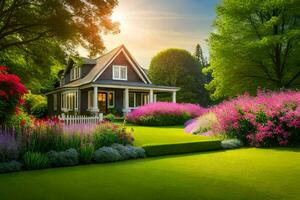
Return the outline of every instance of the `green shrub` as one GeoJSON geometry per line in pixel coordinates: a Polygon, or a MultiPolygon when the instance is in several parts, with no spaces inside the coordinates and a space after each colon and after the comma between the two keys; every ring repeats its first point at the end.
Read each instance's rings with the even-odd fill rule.
{"type": "Polygon", "coordinates": [[[125,146],[120,144],[113,144],[112,147],[113,148],[117,150],[121,156],[121,159],[124,160],[130,159],[141,158],[145,157],[145,152],[143,148],[139,147],[134,147],[129,145],[125,146]]]}
{"type": "Polygon", "coordinates": [[[93,158],[94,148],[93,144],[85,144],[81,146],[79,150],[79,158],[81,163],[91,163],[93,158]]]}
{"type": "Polygon", "coordinates": [[[94,152],[94,158],[95,162],[99,163],[112,162],[118,161],[122,159],[120,153],[115,149],[111,147],[103,147],[94,152]]]}
{"type": "Polygon", "coordinates": [[[110,114],[105,115],[104,118],[105,119],[109,121],[114,122],[116,118],[115,115],[110,113],[110,114]]]}
{"type": "Polygon", "coordinates": [[[26,110],[26,112],[39,118],[46,117],[48,114],[47,98],[45,97],[46,96],[29,93],[24,96],[25,101],[25,105],[24,106],[26,110]]]}
{"type": "Polygon", "coordinates": [[[156,144],[151,145],[147,145],[143,146],[144,150],[145,150],[147,155],[150,156],[157,156],[173,154],[190,153],[194,152],[205,151],[216,150],[221,149],[221,142],[217,140],[213,140],[211,141],[204,141],[196,142],[182,143],[162,144],[154,145],[156,144]]]}
{"type": "Polygon", "coordinates": [[[229,139],[227,140],[223,140],[221,143],[222,148],[226,149],[230,149],[242,147],[243,145],[243,144],[240,140],[236,139],[229,139]]]}
{"type": "Polygon", "coordinates": [[[139,121],[135,123],[142,125],[151,126],[165,126],[174,125],[183,124],[192,117],[187,113],[183,113],[182,115],[177,115],[169,114],[153,116],[154,115],[144,116],[140,117],[139,121]]]}
{"type": "Polygon", "coordinates": [[[19,156],[19,149],[17,143],[14,141],[10,140],[8,141],[0,142],[0,162],[8,162],[13,160],[17,160],[19,156]]]}
{"type": "Polygon", "coordinates": [[[95,149],[97,149],[106,146],[110,146],[115,143],[118,143],[126,145],[127,144],[132,144],[134,139],[133,138],[131,134],[126,132],[126,128],[123,124],[122,126],[113,124],[108,122],[98,125],[93,135],[93,142],[95,149]]]}
{"type": "Polygon", "coordinates": [[[45,168],[49,166],[49,160],[47,156],[47,155],[37,152],[26,152],[23,156],[23,160],[25,168],[29,170],[41,169],[45,168]]]}
{"type": "Polygon", "coordinates": [[[48,152],[48,155],[51,166],[57,167],[66,166],[70,166],[77,165],[79,162],[79,157],[78,152],[74,149],[69,149],[65,151],[55,152],[57,151],[52,151],[48,152]]]}
{"type": "Polygon", "coordinates": [[[19,162],[15,161],[12,161],[8,162],[0,163],[0,173],[4,173],[11,172],[20,171],[22,166],[23,165],[19,162]]]}

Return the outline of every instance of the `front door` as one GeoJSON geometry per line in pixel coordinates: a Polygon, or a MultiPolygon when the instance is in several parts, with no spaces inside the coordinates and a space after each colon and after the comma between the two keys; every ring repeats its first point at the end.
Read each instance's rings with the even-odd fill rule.
{"type": "Polygon", "coordinates": [[[107,112],[107,93],[101,92],[99,93],[98,94],[98,107],[101,113],[102,113],[106,114],[107,112]]]}

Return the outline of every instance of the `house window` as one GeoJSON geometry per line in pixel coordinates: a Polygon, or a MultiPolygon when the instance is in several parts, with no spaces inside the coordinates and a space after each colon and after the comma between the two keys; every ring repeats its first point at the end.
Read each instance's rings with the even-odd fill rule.
{"type": "Polygon", "coordinates": [[[138,107],[149,103],[149,94],[147,93],[130,92],[129,92],[129,107],[132,108],[138,107]]]}
{"type": "Polygon", "coordinates": [[[64,111],[74,111],[78,110],[78,93],[77,91],[73,91],[71,92],[65,92],[61,94],[61,109],[64,111]]]}
{"type": "Polygon", "coordinates": [[[114,100],[115,101],[114,95],[115,97],[114,92],[108,92],[108,108],[114,108],[114,102],[115,104],[114,100]]]}
{"type": "Polygon", "coordinates": [[[53,107],[54,111],[57,111],[57,94],[53,94],[53,107]]]}
{"type": "Polygon", "coordinates": [[[71,69],[70,72],[70,79],[71,81],[74,80],[81,78],[80,77],[81,72],[80,67],[75,67],[71,69]]]}
{"type": "Polygon", "coordinates": [[[127,80],[127,66],[115,65],[113,67],[113,79],[116,80],[127,80]]]}

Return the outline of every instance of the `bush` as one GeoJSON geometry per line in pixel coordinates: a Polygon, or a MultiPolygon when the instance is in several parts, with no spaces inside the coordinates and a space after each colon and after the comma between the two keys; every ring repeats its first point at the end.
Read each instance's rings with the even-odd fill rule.
{"type": "Polygon", "coordinates": [[[45,97],[46,96],[29,93],[24,96],[25,104],[24,106],[26,110],[26,112],[38,118],[42,118],[47,116],[48,114],[47,98],[45,97]]]}
{"type": "Polygon", "coordinates": [[[159,102],[155,103],[149,104],[142,106],[128,114],[127,119],[130,122],[142,125],[156,126],[167,125],[183,125],[186,121],[190,119],[198,116],[207,111],[198,105],[194,104],[181,104],[175,103],[159,102]]]}
{"type": "Polygon", "coordinates": [[[81,146],[79,150],[79,159],[81,163],[91,163],[93,158],[94,148],[95,147],[91,144],[85,144],[81,146]]]}
{"type": "Polygon", "coordinates": [[[93,136],[93,143],[96,149],[106,146],[110,146],[115,143],[118,143],[126,145],[127,144],[132,144],[133,142],[133,138],[131,134],[126,132],[126,127],[117,125],[107,122],[106,122],[97,126],[97,127],[93,136]]]}
{"type": "Polygon", "coordinates": [[[229,139],[227,140],[223,140],[221,143],[222,148],[226,149],[230,149],[242,147],[243,145],[243,144],[240,140],[236,139],[229,139]]]}
{"type": "Polygon", "coordinates": [[[0,162],[8,162],[13,160],[17,160],[19,156],[19,147],[13,136],[9,135],[2,135],[1,133],[0,138],[0,162]]]}
{"type": "Polygon", "coordinates": [[[128,145],[125,146],[120,144],[113,144],[112,147],[113,148],[117,150],[121,156],[122,161],[123,160],[139,158],[144,158],[146,156],[145,153],[144,149],[140,147],[135,147],[128,145]]]}
{"type": "Polygon", "coordinates": [[[111,147],[103,147],[94,152],[94,158],[95,162],[99,163],[112,162],[118,161],[122,159],[122,158],[119,152],[115,149],[111,147]]]}
{"type": "Polygon", "coordinates": [[[49,166],[49,160],[47,156],[47,155],[37,152],[26,152],[23,156],[23,160],[25,168],[29,170],[41,169],[45,168],[49,166]]]}
{"type": "Polygon", "coordinates": [[[79,157],[78,152],[74,149],[69,149],[65,151],[55,152],[57,151],[52,151],[48,152],[48,155],[51,166],[59,167],[64,166],[70,166],[77,165],[79,162],[79,157]]]}
{"type": "Polygon", "coordinates": [[[11,172],[20,171],[22,166],[23,165],[19,162],[15,161],[12,161],[8,162],[0,163],[0,173],[4,173],[11,172]]]}
{"type": "Polygon", "coordinates": [[[189,153],[203,151],[208,151],[221,149],[221,146],[220,141],[216,140],[217,141],[212,140],[214,141],[202,141],[198,142],[180,143],[165,144],[153,145],[147,145],[143,146],[144,150],[145,150],[147,155],[150,156],[157,156],[175,154],[185,153],[189,153]]]}
{"type": "Polygon", "coordinates": [[[110,113],[110,114],[105,115],[104,118],[106,120],[111,121],[109,122],[114,122],[116,118],[115,115],[110,113]]]}
{"type": "Polygon", "coordinates": [[[7,68],[3,66],[0,66],[0,124],[2,124],[13,115],[17,110],[18,112],[18,106],[22,104],[23,103],[22,98],[22,97],[26,92],[27,94],[27,90],[24,85],[20,82],[20,78],[17,76],[13,74],[8,74],[7,72],[7,68]]]}
{"type": "Polygon", "coordinates": [[[185,130],[187,133],[200,134],[206,134],[212,130],[212,127],[217,121],[216,115],[212,112],[208,112],[199,117],[194,119],[192,119],[185,123],[185,130]]]}

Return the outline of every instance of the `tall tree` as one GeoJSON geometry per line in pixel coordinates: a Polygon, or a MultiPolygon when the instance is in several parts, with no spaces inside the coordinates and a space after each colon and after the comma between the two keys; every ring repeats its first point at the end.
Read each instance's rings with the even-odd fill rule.
{"type": "Polygon", "coordinates": [[[217,7],[217,16],[215,22],[217,32],[211,33],[209,41],[210,49],[210,65],[205,71],[212,72],[213,80],[206,86],[211,91],[214,98],[234,96],[247,91],[254,94],[259,86],[266,89],[293,88],[299,88],[300,84],[300,58],[299,54],[300,48],[300,0],[225,0],[222,4],[217,7]]]}
{"type": "Polygon", "coordinates": [[[153,83],[157,84],[161,84],[171,86],[176,86],[181,88],[177,95],[177,100],[180,102],[184,102],[199,103],[202,105],[207,105],[208,101],[206,93],[204,87],[203,77],[199,69],[199,62],[188,51],[180,49],[168,49],[158,53],[156,56],[154,56],[151,62],[149,70],[149,76],[153,83]]]}
{"type": "Polygon", "coordinates": [[[12,72],[21,76],[22,80],[30,85],[34,85],[35,89],[42,87],[41,81],[46,75],[50,75],[51,71],[50,67],[57,64],[57,61],[64,62],[65,55],[65,51],[74,53],[75,47],[80,46],[88,50],[91,55],[100,54],[105,48],[100,34],[113,33],[118,33],[118,23],[109,20],[114,7],[118,4],[118,0],[22,0],[0,0],[0,64],[9,64],[12,72]]]}
{"type": "Polygon", "coordinates": [[[203,54],[202,48],[201,48],[200,44],[197,44],[196,46],[194,55],[198,61],[201,65],[201,67],[205,67],[207,64],[207,62],[203,54]]]}

